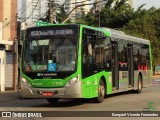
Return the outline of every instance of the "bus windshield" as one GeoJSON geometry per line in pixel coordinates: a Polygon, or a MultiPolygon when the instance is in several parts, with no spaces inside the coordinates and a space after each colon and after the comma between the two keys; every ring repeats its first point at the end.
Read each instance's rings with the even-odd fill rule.
{"type": "Polygon", "coordinates": [[[26,40],[25,46],[24,49],[23,64],[23,70],[26,72],[51,72],[70,71],[75,71],[76,68],[77,44],[78,39],[75,37],[57,36],[51,38],[51,37],[43,39],[30,40],[26,40]]]}

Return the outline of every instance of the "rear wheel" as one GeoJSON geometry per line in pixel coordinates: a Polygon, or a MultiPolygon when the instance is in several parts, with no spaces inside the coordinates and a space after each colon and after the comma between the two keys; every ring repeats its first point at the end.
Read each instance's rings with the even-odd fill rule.
{"type": "Polygon", "coordinates": [[[142,78],[139,74],[138,79],[138,89],[136,91],[137,93],[141,93],[142,91],[143,82],[142,84],[142,78]]]}
{"type": "Polygon", "coordinates": [[[53,104],[57,103],[59,99],[57,98],[47,98],[47,100],[48,102],[53,104]]]}
{"type": "Polygon", "coordinates": [[[99,83],[98,90],[98,96],[99,97],[95,98],[95,102],[100,103],[102,103],[105,97],[105,85],[103,80],[101,79],[99,83]]]}

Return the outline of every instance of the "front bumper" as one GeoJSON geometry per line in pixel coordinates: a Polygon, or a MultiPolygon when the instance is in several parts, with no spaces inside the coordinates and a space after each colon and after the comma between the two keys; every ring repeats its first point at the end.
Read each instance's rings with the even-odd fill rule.
{"type": "Polygon", "coordinates": [[[76,83],[71,86],[67,87],[59,88],[34,88],[31,86],[29,86],[25,84],[21,83],[21,87],[22,97],[25,98],[82,98],[81,85],[81,81],[80,81],[76,83]],[[43,91],[44,92],[53,92],[53,96],[42,96],[43,91]]]}

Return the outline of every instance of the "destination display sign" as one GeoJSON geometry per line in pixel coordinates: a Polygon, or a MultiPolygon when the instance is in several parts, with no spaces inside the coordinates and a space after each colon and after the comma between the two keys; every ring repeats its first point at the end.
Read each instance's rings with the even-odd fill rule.
{"type": "Polygon", "coordinates": [[[32,31],[31,30],[30,37],[43,36],[47,36],[60,35],[74,35],[74,30],[72,29],[64,29],[60,30],[44,30],[46,31],[42,30],[38,30],[32,31]]]}
{"type": "Polygon", "coordinates": [[[39,27],[29,28],[27,31],[27,36],[25,36],[29,39],[33,39],[46,38],[54,36],[73,36],[71,37],[76,36],[78,35],[79,27],[77,26],[65,25],[63,26],[47,26],[39,27]]]}

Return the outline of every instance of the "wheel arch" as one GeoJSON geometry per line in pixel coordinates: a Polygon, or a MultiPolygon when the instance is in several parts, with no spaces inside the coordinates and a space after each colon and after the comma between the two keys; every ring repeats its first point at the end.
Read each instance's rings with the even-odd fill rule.
{"type": "Polygon", "coordinates": [[[143,86],[143,77],[142,72],[139,72],[138,76],[139,75],[140,75],[142,82],[142,88],[143,86]]]}
{"type": "Polygon", "coordinates": [[[103,76],[101,76],[100,79],[103,80],[103,81],[105,85],[105,94],[107,94],[107,85],[106,78],[103,76]]]}

